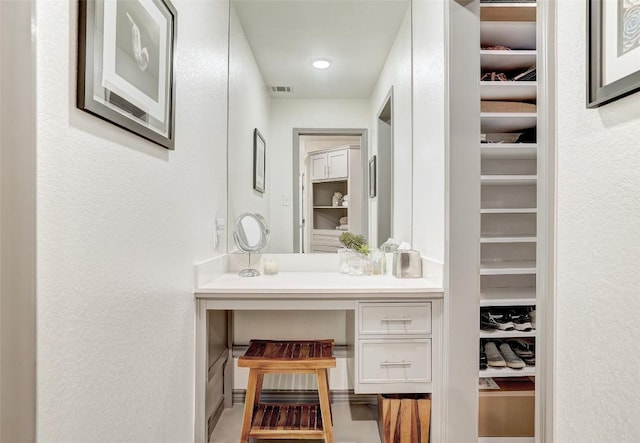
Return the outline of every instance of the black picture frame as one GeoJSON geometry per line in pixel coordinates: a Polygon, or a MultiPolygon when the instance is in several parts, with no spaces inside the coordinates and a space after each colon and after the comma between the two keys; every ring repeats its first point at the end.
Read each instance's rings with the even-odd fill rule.
{"type": "Polygon", "coordinates": [[[377,156],[373,155],[369,160],[369,197],[374,199],[377,195],[377,156]]]}
{"type": "MultiPolygon", "coordinates": [[[[604,21],[604,14],[603,10],[604,4],[601,0],[587,0],[587,40],[588,44],[587,49],[587,108],[596,108],[640,91],[640,69],[608,84],[604,84],[604,72],[606,60],[604,58],[604,36],[607,31],[604,21]]],[[[640,56],[640,46],[632,50],[640,56]]],[[[617,7],[623,7],[620,2],[617,7]]]]}
{"type": "Polygon", "coordinates": [[[255,128],[253,136],[253,189],[261,193],[265,193],[266,183],[266,143],[264,138],[257,128],[255,128]]]}
{"type": "Polygon", "coordinates": [[[130,0],[105,1],[101,0],[79,0],[77,78],[77,104],[78,108],[170,150],[175,149],[175,90],[174,57],[176,42],[177,11],[169,0],[153,0],[149,2],[130,0]]]}

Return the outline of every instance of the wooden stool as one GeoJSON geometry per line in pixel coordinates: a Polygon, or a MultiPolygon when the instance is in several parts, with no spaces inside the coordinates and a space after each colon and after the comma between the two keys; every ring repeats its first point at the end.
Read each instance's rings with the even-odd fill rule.
{"type": "Polygon", "coordinates": [[[240,443],[248,443],[249,438],[276,439],[324,439],[326,443],[334,443],[328,381],[328,368],[336,367],[336,361],[333,355],[334,340],[287,341],[251,340],[248,351],[238,359],[238,366],[250,368],[241,434],[240,443]],[[260,403],[260,397],[264,374],[272,373],[307,374],[316,374],[318,386],[319,404],[300,404],[260,403]]]}

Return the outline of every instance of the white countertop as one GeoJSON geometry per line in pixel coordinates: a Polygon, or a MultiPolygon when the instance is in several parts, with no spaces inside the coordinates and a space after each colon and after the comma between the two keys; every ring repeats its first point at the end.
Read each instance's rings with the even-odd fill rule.
{"type": "Polygon", "coordinates": [[[263,275],[256,277],[241,277],[236,273],[225,273],[195,289],[197,298],[209,298],[206,294],[290,294],[294,293],[321,294],[333,293],[352,294],[374,293],[381,294],[397,293],[402,294],[423,294],[432,297],[442,297],[443,290],[440,285],[425,278],[400,279],[389,275],[351,276],[337,272],[281,272],[276,275],[263,275]]]}

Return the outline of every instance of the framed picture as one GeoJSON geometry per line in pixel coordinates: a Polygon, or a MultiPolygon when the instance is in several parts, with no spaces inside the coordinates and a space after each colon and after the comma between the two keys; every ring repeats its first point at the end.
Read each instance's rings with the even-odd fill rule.
{"type": "Polygon", "coordinates": [[[373,155],[369,161],[369,198],[375,198],[377,194],[377,156],[373,155]]]}
{"type": "Polygon", "coordinates": [[[168,0],[79,0],[78,68],[77,75],[77,107],[160,145],[168,149],[174,149],[174,103],[175,99],[174,76],[174,54],[176,34],[176,10],[168,0]]]}
{"type": "Polygon", "coordinates": [[[263,137],[257,128],[254,129],[253,142],[253,188],[257,191],[263,193],[265,192],[265,181],[266,159],[266,144],[263,137]]]}
{"type": "Polygon", "coordinates": [[[587,29],[588,49],[587,108],[593,108],[598,107],[631,94],[640,90],[640,0],[588,0],[588,24],[587,29]]]}

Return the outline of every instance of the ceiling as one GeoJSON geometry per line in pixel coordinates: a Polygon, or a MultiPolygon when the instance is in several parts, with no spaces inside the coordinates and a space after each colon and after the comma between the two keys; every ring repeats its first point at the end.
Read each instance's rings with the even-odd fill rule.
{"type": "Polygon", "coordinates": [[[233,4],[262,75],[267,86],[289,86],[293,88],[293,93],[272,93],[273,96],[287,98],[362,98],[369,98],[409,6],[409,0],[232,0],[233,4]],[[330,68],[323,70],[314,69],[310,63],[317,58],[329,58],[334,61],[330,68]]]}

